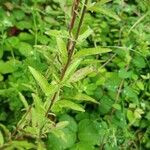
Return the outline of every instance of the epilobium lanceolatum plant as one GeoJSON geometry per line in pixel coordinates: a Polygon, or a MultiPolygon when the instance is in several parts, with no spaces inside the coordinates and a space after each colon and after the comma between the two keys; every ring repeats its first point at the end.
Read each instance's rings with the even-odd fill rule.
{"type": "Polygon", "coordinates": [[[2,0],[2,4],[0,4],[0,40],[0,122],[0,149],[9,150],[20,149],[57,150],[95,150],[143,149],[150,148],[149,138],[150,134],[149,129],[150,112],[149,101],[150,89],[149,85],[150,77],[148,60],[150,56],[149,43],[149,5],[149,0],[139,1],[135,0],[133,1],[103,0],[99,1],[89,0],[54,0],[48,1],[44,0],[18,1],[16,0],[7,2],[2,0]]]}

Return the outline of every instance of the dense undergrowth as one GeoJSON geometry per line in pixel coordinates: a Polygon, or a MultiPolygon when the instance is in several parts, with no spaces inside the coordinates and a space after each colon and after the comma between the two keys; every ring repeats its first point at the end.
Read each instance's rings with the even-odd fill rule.
{"type": "Polygon", "coordinates": [[[0,7],[0,123],[0,149],[12,150],[16,149],[20,150],[24,149],[53,150],[118,150],[141,150],[150,149],[150,0],[89,0],[86,6],[87,0],[81,0],[78,5],[78,0],[1,0],[0,7]],[[74,6],[75,1],[77,2],[74,6]]]}

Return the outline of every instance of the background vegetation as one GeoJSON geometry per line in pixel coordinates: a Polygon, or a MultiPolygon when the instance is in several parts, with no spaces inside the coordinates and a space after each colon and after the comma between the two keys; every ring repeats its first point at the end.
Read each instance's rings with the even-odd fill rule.
{"type": "Polygon", "coordinates": [[[129,149],[134,150],[141,150],[150,149],[150,45],[150,0],[89,0],[86,6],[86,1],[80,1],[77,8],[73,7],[73,0],[1,0],[0,7],[0,123],[0,149],[12,150],[16,149],[20,150],[24,149],[53,150],[124,150],[129,149]],[[71,28],[72,15],[76,15],[75,22],[71,28]],[[82,14],[84,18],[82,21],[82,14]]]}

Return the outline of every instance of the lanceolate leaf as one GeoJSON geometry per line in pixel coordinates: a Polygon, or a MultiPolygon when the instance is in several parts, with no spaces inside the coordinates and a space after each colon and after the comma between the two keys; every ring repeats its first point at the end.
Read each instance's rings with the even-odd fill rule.
{"type": "Polygon", "coordinates": [[[39,72],[33,68],[31,67],[29,67],[30,71],[37,82],[42,90],[45,94],[49,92],[48,91],[49,84],[44,76],[39,72]]]}
{"type": "Polygon", "coordinates": [[[71,74],[72,75],[79,65],[82,59],[74,59],[68,68],[63,79],[63,81],[65,81],[70,78],[71,74]]]}
{"type": "Polygon", "coordinates": [[[65,42],[61,39],[63,38],[57,37],[57,44],[58,48],[61,58],[60,59],[64,62],[62,63],[66,63],[67,59],[67,50],[65,42]]]}
{"type": "Polygon", "coordinates": [[[79,43],[83,42],[87,37],[93,33],[93,30],[90,28],[88,28],[84,33],[80,35],[78,39],[79,43]]]}
{"type": "Polygon", "coordinates": [[[84,112],[85,110],[79,105],[71,101],[67,100],[61,100],[57,101],[54,105],[53,109],[58,108],[56,107],[63,108],[68,108],[78,111],[84,112]]]}
{"type": "Polygon", "coordinates": [[[19,95],[20,99],[22,102],[25,108],[28,109],[29,106],[25,98],[22,94],[22,93],[19,92],[19,95]]]}
{"type": "Polygon", "coordinates": [[[110,9],[108,9],[108,8],[96,5],[93,6],[88,9],[95,12],[97,12],[101,13],[107,16],[117,20],[118,21],[120,21],[120,19],[118,15],[110,9]]]}
{"type": "Polygon", "coordinates": [[[41,97],[37,97],[39,96],[33,93],[32,96],[34,101],[34,105],[37,112],[38,111],[40,114],[44,114],[45,112],[44,105],[42,104],[44,104],[40,98],[41,97]]]}
{"type": "Polygon", "coordinates": [[[70,79],[69,81],[72,82],[76,82],[82,79],[88,75],[89,74],[91,73],[96,69],[92,66],[88,66],[83,68],[82,68],[76,71],[70,79]]]}
{"type": "Polygon", "coordinates": [[[98,102],[93,98],[85,94],[81,93],[80,93],[78,94],[74,97],[73,98],[73,99],[81,101],[85,101],[92,102],[98,104],[100,103],[98,102]]]}
{"type": "Polygon", "coordinates": [[[50,96],[49,95],[54,93],[58,88],[58,86],[54,85],[50,85],[47,81],[45,77],[39,72],[33,68],[31,67],[29,67],[30,71],[35,79],[42,90],[46,96],[50,96]]]}
{"type": "Polygon", "coordinates": [[[1,147],[4,143],[4,138],[1,131],[0,132],[0,145],[1,147]]]}
{"type": "Polygon", "coordinates": [[[107,48],[97,47],[95,48],[89,48],[83,49],[77,52],[74,56],[74,58],[79,58],[92,55],[98,54],[111,52],[112,50],[107,48]]]}

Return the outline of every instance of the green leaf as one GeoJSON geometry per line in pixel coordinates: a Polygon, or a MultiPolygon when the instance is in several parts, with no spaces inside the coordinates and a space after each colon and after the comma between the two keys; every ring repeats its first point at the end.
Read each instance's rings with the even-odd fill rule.
{"type": "Polygon", "coordinates": [[[11,60],[5,62],[1,61],[0,62],[0,73],[5,74],[14,72],[18,67],[17,65],[19,64],[19,61],[11,59],[11,60]]]}
{"type": "Polygon", "coordinates": [[[137,119],[141,119],[142,116],[140,115],[144,114],[144,111],[142,109],[138,108],[134,111],[134,117],[137,119]]]}
{"type": "Polygon", "coordinates": [[[54,85],[50,85],[44,76],[39,72],[33,68],[29,66],[29,69],[35,79],[42,90],[46,96],[48,96],[53,93],[55,92],[56,89],[57,91],[57,87],[54,85]]]}
{"type": "Polygon", "coordinates": [[[77,52],[74,56],[74,58],[79,58],[87,56],[99,54],[111,52],[112,50],[107,48],[97,47],[95,48],[89,48],[83,49],[77,52]]]}
{"type": "Polygon", "coordinates": [[[3,75],[0,74],[0,81],[3,81],[4,78],[3,75]]]}
{"type": "Polygon", "coordinates": [[[102,115],[107,113],[111,110],[113,103],[114,103],[112,99],[107,96],[103,96],[100,100],[99,111],[102,115]]]}
{"type": "Polygon", "coordinates": [[[41,102],[43,101],[39,98],[39,96],[33,93],[32,96],[34,101],[34,105],[37,112],[41,114],[45,114],[44,103],[45,102],[41,102]]]}
{"type": "Polygon", "coordinates": [[[3,56],[4,52],[3,53],[3,49],[4,48],[0,47],[0,60],[3,56]]]}
{"type": "Polygon", "coordinates": [[[27,149],[27,150],[36,148],[36,146],[32,143],[30,143],[26,141],[12,141],[11,144],[15,149],[17,147],[20,148],[18,147],[23,148],[27,149]]]}
{"type": "Polygon", "coordinates": [[[83,34],[79,35],[78,40],[79,43],[83,43],[81,42],[85,41],[86,38],[90,36],[93,32],[94,31],[90,28],[88,28],[83,34]]]}
{"type": "Polygon", "coordinates": [[[27,57],[34,54],[34,52],[31,45],[25,42],[20,42],[17,47],[18,47],[20,53],[25,56],[27,57]]]}
{"type": "Polygon", "coordinates": [[[59,121],[68,121],[69,123],[67,126],[68,129],[74,132],[77,132],[78,128],[77,124],[74,118],[73,117],[66,114],[60,116],[59,121]]]}
{"type": "Polygon", "coordinates": [[[76,133],[71,131],[67,128],[62,129],[64,130],[55,130],[55,133],[49,135],[48,138],[48,149],[53,150],[61,150],[70,149],[70,146],[71,148],[74,144],[76,140],[76,133]],[[63,132],[60,132],[61,131],[63,132]],[[61,136],[58,136],[59,135],[61,136]]]}
{"type": "Polygon", "coordinates": [[[72,109],[78,111],[85,112],[85,110],[79,105],[71,101],[67,100],[61,100],[57,101],[53,106],[52,109],[57,111],[58,109],[58,112],[60,108],[67,108],[72,109]]]}
{"type": "Polygon", "coordinates": [[[121,105],[116,103],[114,105],[113,103],[113,108],[115,108],[117,110],[121,110],[121,105]]]}
{"type": "Polygon", "coordinates": [[[0,124],[0,129],[2,129],[5,137],[6,138],[8,139],[6,140],[10,139],[11,134],[9,130],[2,124],[0,124]]]}
{"type": "Polygon", "coordinates": [[[113,0],[101,0],[94,5],[102,5],[107,3],[113,0]]]}
{"type": "Polygon", "coordinates": [[[68,127],[69,122],[67,121],[60,121],[62,122],[58,122],[56,125],[57,130],[58,129],[62,129],[66,127],[67,125],[68,127]]]}
{"type": "Polygon", "coordinates": [[[93,145],[86,142],[79,142],[75,144],[70,150],[95,150],[94,146],[93,145]]]}
{"type": "Polygon", "coordinates": [[[127,113],[127,117],[129,121],[129,122],[133,122],[135,119],[134,113],[130,110],[128,108],[127,113]]]}
{"type": "Polygon", "coordinates": [[[64,76],[63,81],[65,81],[70,78],[70,77],[74,72],[77,68],[81,62],[82,59],[74,59],[66,71],[65,75],[64,76]]]}
{"type": "Polygon", "coordinates": [[[0,145],[1,147],[4,143],[4,138],[1,131],[0,132],[0,145]]]}
{"type": "Polygon", "coordinates": [[[87,95],[82,93],[79,93],[73,97],[73,99],[81,101],[85,101],[92,102],[98,104],[100,103],[98,102],[93,98],[87,95]]]}
{"type": "Polygon", "coordinates": [[[16,48],[17,45],[18,47],[19,41],[20,43],[19,38],[13,36],[13,37],[8,38],[6,41],[7,42],[8,42],[11,47],[16,48]]]}
{"type": "Polygon", "coordinates": [[[137,87],[141,90],[144,90],[144,84],[143,83],[145,82],[139,81],[136,82],[137,87]]]}
{"type": "Polygon", "coordinates": [[[80,120],[78,127],[78,137],[81,142],[84,142],[94,146],[94,145],[99,144],[101,137],[103,137],[103,132],[101,132],[101,127],[99,123],[95,121],[93,121],[89,119],[85,119],[81,121],[80,120]]]}
{"type": "Polygon", "coordinates": [[[146,65],[144,58],[141,56],[135,56],[134,60],[133,58],[133,63],[136,67],[140,68],[140,69],[145,67],[146,65]]]}
{"type": "Polygon", "coordinates": [[[119,70],[119,77],[124,79],[129,78],[131,77],[132,73],[131,71],[127,71],[127,70],[123,68],[119,70]]]}
{"type": "Polygon", "coordinates": [[[19,92],[19,95],[20,99],[22,102],[25,108],[28,109],[29,107],[28,103],[25,98],[22,94],[22,93],[19,92]]]}
{"type": "Polygon", "coordinates": [[[112,11],[112,10],[105,7],[100,6],[96,5],[93,6],[88,9],[91,11],[98,12],[102,14],[112,18],[118,21],[120,21],[121,20],[117,14],[116,16],[116,13],[112,11]]]}
{"type": "Polygon", "coordinates": [[[78,70],[73,74],[69,80],[71,82],[76,82],[84,78],[89,74],[93,72],[95,69],[93,66],[89,66],[82,68],[78,70]]]}
{"type": "Polygon", "coordinates": [[[67,50],[65,42],[61,39],[63,38],[57,37],[57,44],[59,52],[61,57],[60,58],[63,62],[63,64],[65,64],[67,60],[67,55],[68,57],[67,52],[67,50]]]}

